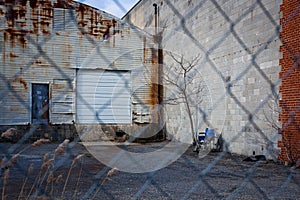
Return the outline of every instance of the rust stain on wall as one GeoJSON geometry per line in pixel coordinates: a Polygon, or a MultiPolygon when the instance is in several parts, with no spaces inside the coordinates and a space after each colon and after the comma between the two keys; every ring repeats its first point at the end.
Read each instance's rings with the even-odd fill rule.
{"type": "Polygon", "coordinates": [[[158,64],[157,49],[153,48],[151,48],[152,58],[151,63],[152,61],[153,67],[152,77],[151,94],[151,101],[153,102],[149,102],[153,105],[158,104],[158,95],[159,97],[158,90],[158,64]]]}
{"type": "Polygon", "coordinates": [[[72,9],[76,11],[75,18],[76,25],[82,34],[87,34],[99,38],[109,37],[110,33],[115,34],[120,32],[115,29],[117,25],[117,21],[113,19],[104,18],[98,10],[93,8],[76,2],[59,0],[54,3],[52,1],[24,0],[17,1],[3,0],[0,3],[4,9],[0,9],[0,17],[5,19],[6,27],[5,32],[10,35],[11,48],[15,47],[16,40],[25,49],[28,42],[26,38],[26,34],[44,35],[50,35],[53,28],[53,9],[57,8],[72,9]]]}
{"type": "MultiPolygon", "coordinates": [[[[13,83],[17,83],[23,86],[24,90],[27,90],[28,89],[27,82],[20,77],[16,78],[11,82],[13,83]]],[[[16,88],[16,86],[11,86],[14,88],[16,88]]]]}
{"type": "MultiPolygon", "coordinates": [[[[78,25],[79,30],[81,30],[82,34],[88,34],[96,37],[101,38],[109,37],[110,35],[111,30],[109,29],[116,27],[117,21],[113,19],[107,19],[103,17],[100,13],[88,6],[80,5],[76,8],[77,15],[78,25]]],[[[117,32],[113,30],[112,31],[114,35],[117,32]]]]}

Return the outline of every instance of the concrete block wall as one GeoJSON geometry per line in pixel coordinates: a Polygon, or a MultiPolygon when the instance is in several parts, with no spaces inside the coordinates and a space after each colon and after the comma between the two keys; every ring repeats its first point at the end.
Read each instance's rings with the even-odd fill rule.
{"type": "MultiPolygon", "coordinates": [[[[277,131],[271,128],[272,123],[278,123],[278,115],[271,108],[276,106],[273,100],[275,98],[273,94],[278,92],[280,67],[279,62],[281,55],[279,48],[281,44],[279,37],[280,11],[281,0],[268,0],[261,2],[242,0],[214,1],[142,0],[123,18],[151,34],[154,34],[154,13],[153,2],[159,6],[159,31],[163,32],[162,45],[164,49],[164,53],[169,52],[182,56],[189,61],[199,55],[201,56],[197,69],[207,87],[206,94],[209,100],[205,101],[208,123],[199,112],[194,118],[198,117],[199,130],[204,130],[205,127],[215,128],[218,132],[223,134],[223,138],[228,142],[228,147],[231,152],[247,155],[264,154],[271,158],[277,157],[277,150],[278,136],[277,131]]],[[[166,114],[167,130],[178,139],[185,138],[190,134],[190,128],[185,111],[185,104],[166,106],[166,114]]],[[[170,59],[164,58],[164,70],[167,71],[170,59]]],[[[166,91],[165,96],[169,96],[166,91]]]]}

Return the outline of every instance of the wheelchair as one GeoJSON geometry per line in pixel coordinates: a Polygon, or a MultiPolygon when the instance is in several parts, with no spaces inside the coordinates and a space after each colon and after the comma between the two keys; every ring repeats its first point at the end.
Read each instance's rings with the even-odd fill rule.
{"type": "Polygon", "coordinates": [[[195,145],[194,150],[194,152],[198,153],[198,157],[201,158],[207,155],[212,149],[213,142],[215,134],[213,129],[209,129],[207,128],[206,127],[205,132],[198,132],[195,138],[194,145],[195,145]]]}

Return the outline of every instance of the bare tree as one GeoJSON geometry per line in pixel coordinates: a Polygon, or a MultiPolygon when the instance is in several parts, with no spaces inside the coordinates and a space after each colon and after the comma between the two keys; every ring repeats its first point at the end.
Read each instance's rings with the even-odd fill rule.
{"type": "Polygon", "coordinates": [[[277,135],[278,134],[282,135],[282,145],[284,149],[285,155],[285,156],[288,160],[288,163],[291,164],[296,163],[296,159],[294,158],[292,148],[290,144],[291,142],[288,137],[284,134],[284,128],[281,124],[279,120],[280,112],[281,114],[281,109],[279,103],[279,96],[277,93],[273,92],[272,99],[271,97],[266,105],[266,109],[263,110],[263,114],[264,118],[263,120],[272,131],[273,132],[277,135]]]}
{"type": "Polygon", "coordinates": [[[204,94],[206,89],[203,79],[198,75],[199,73],[197,69],[201,56],[199,54],[190,60],[186,60],[183,55],[178,56],[168,51],[167,55],[171,57],[169,60],[171,64],[164,68],[164,72],[163,76],[164,84],[175,89],[172,91],[173,95],[168,95],[167,99],[165,99],[164,103],[173,105],[184,104],[187,112],[187,115],[191,129],[193,142],[195,142],[196,138],[196,134],[195,121],[197,121],[198,114],[198,110],[200,106],[203,101],[203,97],[207,94],[204,94]]]}

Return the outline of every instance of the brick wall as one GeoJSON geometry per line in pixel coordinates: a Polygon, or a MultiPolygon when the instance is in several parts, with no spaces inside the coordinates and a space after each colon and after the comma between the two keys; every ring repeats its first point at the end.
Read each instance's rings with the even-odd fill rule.
{"type": "Polygon", "coordinates": [[[280,77],[282,80],[282,84],[280,88],[280,91],[282,98],[280,102],[281,111],[280,120],[282,123],[282,140],[279,144],[281,151],[280,159],[290,163],[300,162],[300,67],[299,63],[300,51],[300,5],[299,0],[283,0],[281,7],[282,18],[281,21],[282,30],[280,35],[282,40],[282,45],[280,49],[283,55],[282,59],[280,59],[280,64],[282,69],[280,73],[280,77]]]}

